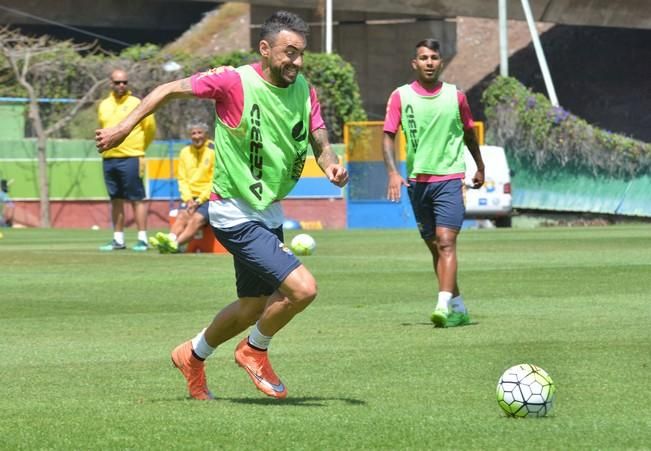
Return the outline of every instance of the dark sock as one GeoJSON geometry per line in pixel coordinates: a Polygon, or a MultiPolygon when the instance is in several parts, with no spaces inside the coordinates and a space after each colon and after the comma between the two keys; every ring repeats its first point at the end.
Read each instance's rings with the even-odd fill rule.
{"type": "Polygon", "coordinates": [[[249,346],[254,349],[263,352],[267,352],[267,350],[266,349],[262,349],[255,346],[250,343],[248,339],[247,338],[247,342],[248,346],[249,346]]]}

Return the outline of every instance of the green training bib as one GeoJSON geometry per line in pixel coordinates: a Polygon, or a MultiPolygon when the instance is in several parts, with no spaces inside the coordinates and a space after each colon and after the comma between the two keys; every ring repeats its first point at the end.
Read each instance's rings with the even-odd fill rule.
{"type": "Polygon", "coordinates": [[[407,141],[407,173],[409,178],[414,178],[419,174],[444,175],[465,172],[463,131],[463,127],[460,115],[456,86],[444,82],[442,87],[437,95],[429,96],[418,95],[409,85],[403,85],[398,89],[401,100],[401,125],[407,141]]]}
{"type": "Polygon", "coordinates": [[[273,202],[284,198],[293,188],[301,176],[308,148],[310,105],[309,85],[300,73],[295,82],[286,88],[277,87],[264,80],[251,65],[237,68],[243,83],[244,103],[241,121],[237,127],[230,127],[217,118],[215,132],[216,151],[212,190],[224,198],[242,198],[256,210],[263,210],[273,202]]]}

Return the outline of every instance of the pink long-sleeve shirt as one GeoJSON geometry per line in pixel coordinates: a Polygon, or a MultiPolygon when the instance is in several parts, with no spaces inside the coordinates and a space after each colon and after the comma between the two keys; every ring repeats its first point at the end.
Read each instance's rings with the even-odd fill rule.
{"type": "MultiPolygon", "coordinates": [[[[242,116],[244,104],[244,92],[241,77],[237,71],[226,69],[212,69],[205,72],[197,73],[191,77],[191,84],[194,95],[200,98],[215,100],[216,115],[228,126],[235,127],[239,125],[242,116]]],[[[320,106],[315,89],[310,86],[310,99],[311,103],[310,122],[310,132],[326,127],[321,114],[320,106]]],[[[257,62],[251,65],[259,75],[263,78],[261,63],[257,62]]]]}

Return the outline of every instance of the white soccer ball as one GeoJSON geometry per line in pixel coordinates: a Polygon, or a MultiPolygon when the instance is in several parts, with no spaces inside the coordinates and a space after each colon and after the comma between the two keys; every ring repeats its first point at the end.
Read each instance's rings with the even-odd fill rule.
{"type": "Polygon", "coordinates": [[[503,373],[497,384],[497,400],[499,405],[508,416],[515,417],[543,417],[551,410],[555,398],[556,386],[547,372],[541,368],[531,364],[519,364],[508,369],[503,373]]]}
{"type": "Polygon", "coordinates": [[[290,246],[294,254],[304,256],[313,254],[316,248],[316,242],[310,235],[306,234],[297,234],[291,241],[290,246]]]}

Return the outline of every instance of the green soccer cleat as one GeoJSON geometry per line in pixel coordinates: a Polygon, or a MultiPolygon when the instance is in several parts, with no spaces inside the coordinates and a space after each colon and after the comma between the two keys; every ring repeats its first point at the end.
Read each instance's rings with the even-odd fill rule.
{"type": "Polygon", "coordinates": [[[149,237],[148,240],[149,245],[151,248],[158,249],[160,245],[160,244],[156,238],[154,237],[149,237]]]}
{"type": "Polygon", "coordinates": [[[143,252],[147,251],[149,247],[146,241],[139,240],[135,245],[131,247],[132,250],[136,252],[143,252]]]}
{"type": "Polygon", "coordinates": [[[447,327],[448,319],[448,314],[447,310],[436,308],[430,318],[435,327],[447,327]]]}
{"type": "Polygon", "coordinates": [[[174,241],[170,239],[168,235],[162,232],[159,232],[155,235],[158,242],[158,249],[160,253],[177,253],[179,252],[178,248],[178,244],[174,241]]]}
{"type": "Polygon", "coordinates": [[[127,247],[123,244],[121,244],[114,240],[112,240],[112,241],[106,244],[99,247],[99,251],[106,252],[116,250],[123,250],[127,247]]]}
{"type": "Polygon", "coordinates": [[[457,312],[453,311],[448,314],[446,326],[444,327],[453,327],[466,325],[470,324],[470,319],[467,311],[463,312],[457,312]]]}

